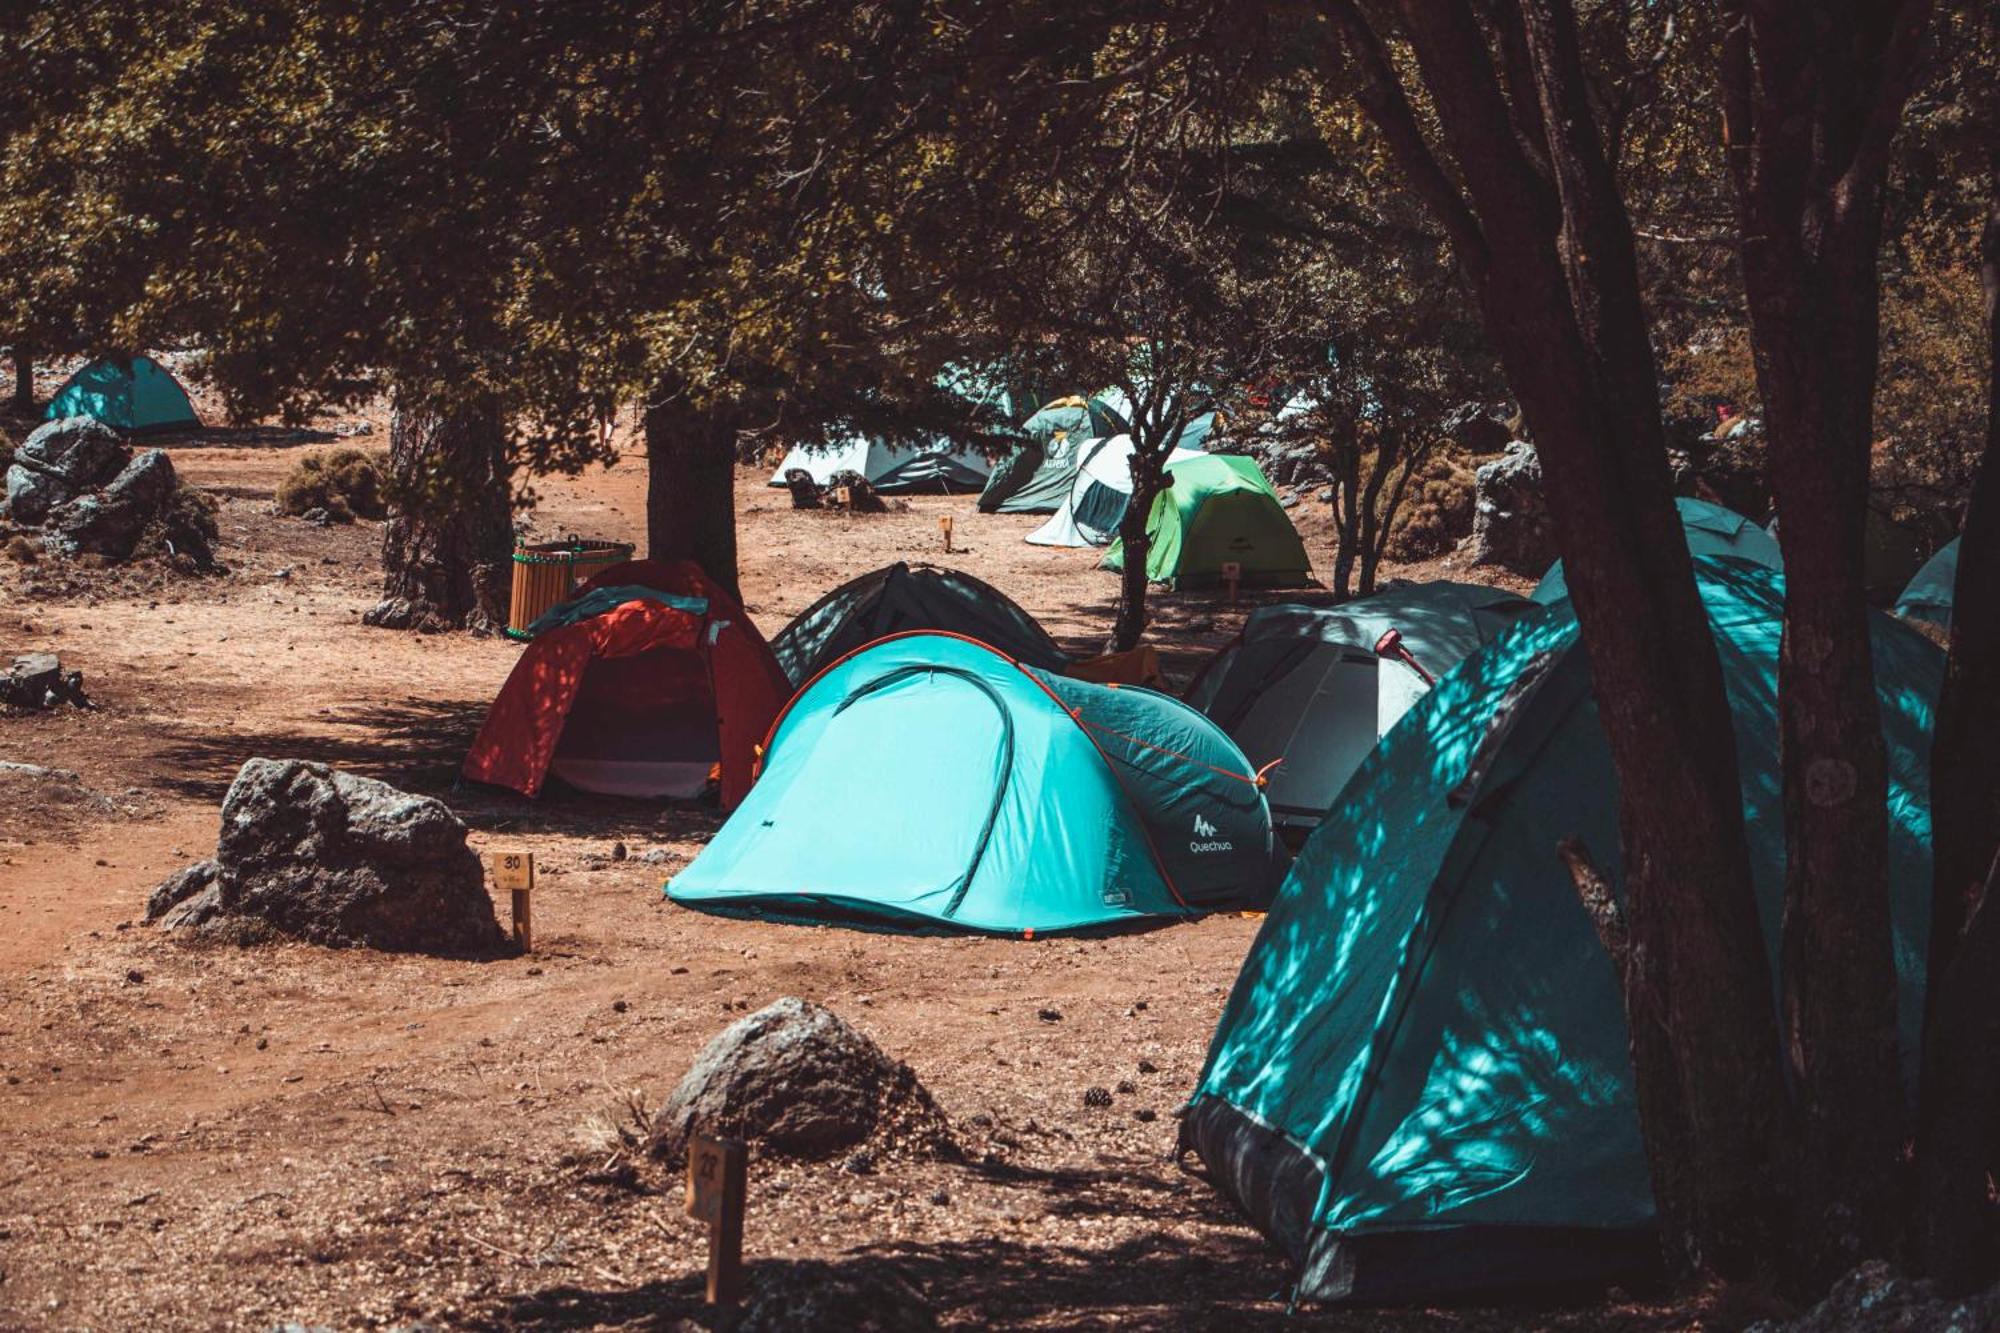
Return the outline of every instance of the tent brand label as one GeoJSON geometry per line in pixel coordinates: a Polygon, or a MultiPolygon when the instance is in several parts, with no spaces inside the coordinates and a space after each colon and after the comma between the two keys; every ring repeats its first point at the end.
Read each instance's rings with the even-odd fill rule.
{"type": "Polygon", "coordinates": [[[1198,812],[1194,817],[1193,824],[1194,839],[1188,844],[1191,853],[1228,852],[1233,850],[1233,842],[1217,838],[1220,829],[1198,812]]]}

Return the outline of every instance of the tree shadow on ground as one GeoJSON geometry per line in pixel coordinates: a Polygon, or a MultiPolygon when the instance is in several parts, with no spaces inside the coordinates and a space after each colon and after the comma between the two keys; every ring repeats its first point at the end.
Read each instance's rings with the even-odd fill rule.
{"type": "MultiPolygon", "coordinates": [[[[1154,588],[1147,599],[1148,624],[1141,641],[1156,648],[1173,692],[1177,694],[1216,650],[1235,634],[1245,616],[1258,607],[1278,603],[1332,605],[1335,599],[1321,587],[1299,587],[1275,589],[1243,589],[1233,604],[1222,590],[1192,590],[1181,593],[1154,588]]],[[[1107,598],[1070,604],[1069,614],[1103,626],[1102,633],[1071,633],[1056,635],[1059,646],[1074,658],[1088,658],[1104,651],[1119,605],[1115,593],[1107,598]]]]}
{"type": "Polygon", "coordinates": [[[672,841],[707,837],[721,824],[721,813],[712,802],[632,799],[577,791],[552,780],[539,798],[530,799],[507,790],[463,782],[459,767],[486,714],[488,701],[409,698],[397,702],[339,708],[329,729],[274,728],[257,731],[185,733],[158,752],[156,785],[198,801],[219,804],[243,763],[254,757],[311,760],[442,800],[472,828],[484,831],[672,841]]]}

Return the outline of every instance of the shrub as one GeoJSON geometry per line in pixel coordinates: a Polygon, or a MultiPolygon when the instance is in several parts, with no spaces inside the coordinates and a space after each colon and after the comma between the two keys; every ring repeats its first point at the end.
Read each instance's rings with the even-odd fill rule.
{"type": "Polygon", "coordinates": [[[1444,554],[1472,532],[1476,486],[1473,472],[1447,453],[1439,451],[1421,464],[1411,479],[1394,529],[1385,545],[1385,555],[1394,560],[1420,560],[1444,554]]]}
{"type": "Polygon", "coordinates": [[[302,458],[277,487],[276,498],[280,512],[296,516],[321,508],[331,515],[380,519],[386,516],[382,455],[358,449],[345,447],[311,453],[302,458]]]}
{"type": "Polygon", "coordinates": [[[134,549],[134,556],[181,557],[197,569],[209,569],[213,563],[212,547],[219,537],[218,517],[219,507],[214,498],[192,485],[181,483],[141,533],[134,549]]]}

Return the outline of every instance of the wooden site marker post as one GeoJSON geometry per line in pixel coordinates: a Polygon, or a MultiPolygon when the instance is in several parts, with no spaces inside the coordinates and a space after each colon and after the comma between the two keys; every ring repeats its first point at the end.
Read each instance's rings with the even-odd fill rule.
{"type": "Polygon", "coordinates": [[[709,1228],[707,1300],[710,1305],[732,1306],[740,1299],[742,1282],[742,1247],[747,1178],[747,1146],[744,1141],[693,1135],[689,1139],[686,1214],[692,1219],[705,1222],[709,1228]]]}
{"type": "Polygon", "coordinates": [[[954,518],[950,515],[944,515],[939,518],[939,526],[943,536],[943,548],[946,553],[951,553],[953,549],[952,545],[954,518]]]}
{"type": "Polygon", "coordinates": [[[496,889],[509,891],[511,895],[513,938],[524,953],[532,950],[532,908],[531,897],[534,884],[534,855],[530,852],[495,852],[492,857],[492,875],[496,889]]]}
{"type": "Polygon", "coordinates": [[[1227,597],[1230,604],[1236,603],[1241,575],[1241,563],[1236,561],[1226,561],[1221,564],[1221,572],[1227,588],[1227,597]]]}

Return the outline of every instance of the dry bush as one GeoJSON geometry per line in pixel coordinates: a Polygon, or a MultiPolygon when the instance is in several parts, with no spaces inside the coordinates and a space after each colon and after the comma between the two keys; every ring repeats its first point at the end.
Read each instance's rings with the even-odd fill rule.
{"type": "Polygon", "coordinates": [[[1446,553],[1472,532],[1476,481],[1472,469],[1447,453],[1439,452],[1427,459],[1412,477],[1399,515],[1385,547],[1385,555],[1394,560],[1420,560],[1446,553]]]}
{"type": "Polygon", "coordinates": [[[383,474],[386,460],[380,454],[349,447],[314,452],[303,457],[277,487],[276,498],[280,512],[296,516],[320,508],[337,519],[356,517],[381,520],[387,512],[383,474]]]}
{"type": "Polygon", "coordinates": [[[213,563],[212,548],[219,537],[219,505],[215,499],[195,486],[181,482],[166,502],[141,533],[134,547],[133,558],[184,556],[196,566],[204,568],[213,563]]]}
{"type": "Polygon", "coordinates": [[[35,563],[40,553],[40,543],[23,535],[16,535],[7,541],[3,552],[8,558],[18,563],[35,563]]]}

